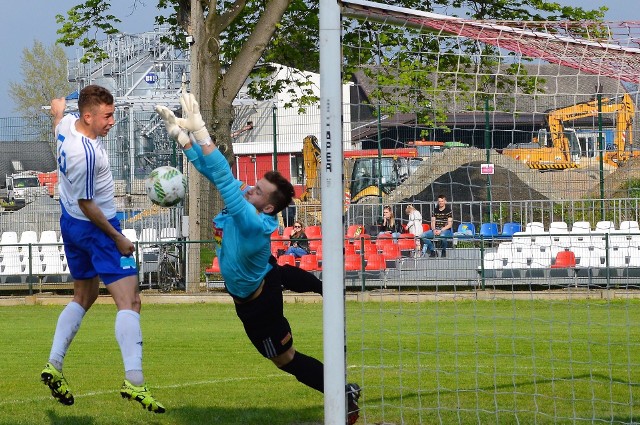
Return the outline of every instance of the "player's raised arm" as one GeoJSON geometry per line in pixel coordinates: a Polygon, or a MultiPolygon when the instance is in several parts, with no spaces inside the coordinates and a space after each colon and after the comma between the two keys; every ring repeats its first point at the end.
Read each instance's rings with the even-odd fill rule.
{"type": "Polygon", "coordinates": [[[50,112],[51,116],[52,114],[53,120],[53,126],[54,134],[56,128],[58,124],[64,116],[64,112],[66,105],[66,101],[64,97],[56,98],[51,100],[50,107],[51,105],[50,112]]]}

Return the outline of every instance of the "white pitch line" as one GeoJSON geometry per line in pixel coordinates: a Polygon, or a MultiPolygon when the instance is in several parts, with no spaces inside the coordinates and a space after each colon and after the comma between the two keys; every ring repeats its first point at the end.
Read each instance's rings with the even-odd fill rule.
{"type": "MultiPolygon", "coordinates": [[[[191,387],[195,386],[216,384],[230,382],[257,380],[262,380],[266,378],[270,379],[277,378],[292,378],[291,375],[279,373],[281,374],[265,375],[258,377],[248,377],[228,378],[211,380],[188,382],[180,384],[162,385],[153,385],[153,389],[170,389],[191,387]]],[[[48,396],[41,396],[27,399],[13,400],[6,400],[0,401],[0,406],[7,405],[12,405],[23,404],[52,399],[50,395],[48,396]]],[[[78,399],[81,398],[99,396],[109,394],[117,393],[120,389],[118,388],[114,390],[95,391],[74,395],[74,398],[78,399]]],[[[42,389],[48,391],[47,387],[42,389]]]]}
{"type": "MultiPolygon", "coordinates": [[[[194,386],[216,384],[228,382],[246,381],[253,380],[261,380],[265,378],[285,378],[289,379],[294,378],[288,374],[279,373],[279,374],[266,375],[258,377],[248,377],[228,378],[212,380],[188,382],[180,384],[162,385],[158,386],[154,385],[153,388],[160,389],[170,389],[190,387],[194,386]]],[[[27,399],[15,400],[6,400],[0,401],[0,406],[7,405],[15,405],[43,401],[51,399],[51,395],[47,396],[41,396],[27,399]]],[[[102,391],[95,391],[74,395],[74,398],[81,398],[99,396],[118,392],[118,389],[114,390],[102,391]]],[[[358,368],[361,366],[351,365],[346,367],[349,369],[358,368]]]]}

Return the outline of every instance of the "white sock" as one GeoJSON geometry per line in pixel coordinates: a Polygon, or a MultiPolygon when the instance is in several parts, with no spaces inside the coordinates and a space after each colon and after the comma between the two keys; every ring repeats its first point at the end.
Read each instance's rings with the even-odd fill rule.
{"type": "Polygon", "coordinates": [[[130,381],[133,385],[140,386],[145,382],[142,373],[142,336],[140,324],[140,314],[131,310],[119,310],[116,316],[115,325],[115,333],[117,341],[120,347],[124,365],[126,379],[130,381]]]}
{"type": "Polygon", "coordinates": [[[80,304],[72,301],[65,307],[59,316],[56,328],[49,358],[49,362],[60,371],[62,370],[64,358],[73,339],[78,331],[84,316],[86,312],[80,304]]]}

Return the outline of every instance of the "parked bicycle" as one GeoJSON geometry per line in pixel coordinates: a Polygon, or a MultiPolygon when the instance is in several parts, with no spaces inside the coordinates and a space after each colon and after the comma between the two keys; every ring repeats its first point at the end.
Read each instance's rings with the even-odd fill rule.
{"type": "Polygon", "coordinates": [[[175,243],[163,243],[159,245],[158,262],[158,269],[157,273],[158,279],[158,288],[160,292],[169,292],[178,289],[185,289],[185,281],[183,273],[182,248],[181,244],[175,243]]]}

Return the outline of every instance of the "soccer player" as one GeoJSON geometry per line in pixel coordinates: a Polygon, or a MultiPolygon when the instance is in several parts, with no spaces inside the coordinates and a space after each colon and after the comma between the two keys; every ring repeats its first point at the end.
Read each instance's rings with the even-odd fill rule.
{"type": "MultiPolygon", "coordinates": [[[[318,391],[323,392],[323,364],[318,360],[302,353],[294,348],[291,328],[283,312],[282,287],[298,292],[311,292],[322,293],[322,282],[312,274],[296,267],[278,265],[270,250],[270,236],[278,226],[276,215],[289,205],[294,195],[293,185],[276,171],[269,171],[252,187],[248,187],[234,178],[226,159],[210,138],[193,94],[184,92],[180,98],[184,118],[176,118],[170,110],[163,106],[157,106],[156,110],[164,120],[169,136],[181,145],[189,161],[218,188],[225,205],[223,211],[214,218],[216,249],[226,288],[234,300],[236,311],[250,340],[258,351],[282,370],[296,377],[298,381],[318,391]],[[192,144],[189,136],[182,128],[190,131],[197,144],[192,144]]],[[[347,384],[348,424],[354,424],[359,415],[357,402],[361,389],[355,384],[347,384]]]]}
{"type": "Polygon", "coordinates": [[[84,315],[98,298],[100,278],[116,303],[115,335],[121,351],[125,372],[125,379],[120,391],[122,397],[137,401],[147,410],[162,414],[166,409],[152,395],[145,384],[142,369],[142,337],[140,323],[140,311],[141,303],[138,291],[136,262],[133,257],[134,244],[121,233],[114,202],[114,184],[107,153],[100,137],[106,136],[114,124],[114,98],[108,90],[96,85],[89,85],[81,90],[78,101],[79,114],[65,114],[65,98],[51,100],[51,111],[57,143],[57,156],[59,171],[59,186],[61,210],[60,224],[69,271],[74,280],[74,298],[63,310],[58,319],[48,362],[41,373],[41,381],[49,387],[54,398],[64,405],[72,405],[74,401],[69,385],[62,372],[65,355],[82,322],[84,315]]]}

